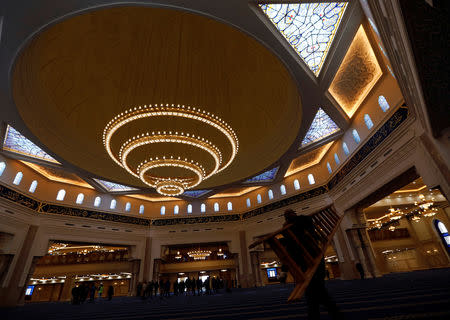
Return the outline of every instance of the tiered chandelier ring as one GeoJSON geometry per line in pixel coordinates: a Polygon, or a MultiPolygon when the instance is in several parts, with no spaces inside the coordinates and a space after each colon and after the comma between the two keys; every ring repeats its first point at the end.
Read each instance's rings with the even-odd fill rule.
{"type": "Polygon", "coordinates": [[[108,123],[103,132],[103,143],[109,156],[120,166],[147,185],[155,188],[158,193],[168,196],[176,196],[181,194],[187,189],[194,188],[204,180],[227,168],[234,160],[239,148],[238,139],[233,129],[224,121],[217,116],[208,112],[188,106],[161,104],[133,108],[117,115],[108,123]],[[231,146],[231,154],[224,159],[224,153],[221,149],[206,138],[187,133],[170,131],[146,132],[128,139],[121,146],[117,154],[113,152],[111,145],[112,138],[118,129],[136,120],[154,117],[179,118],[200,122],[200,124],[210,126],[223,134],[231,146]],[[128,161],[129,154],[135,149],[153,144],[182,144],[194,147],[208,153],[214,161],[214,166],[207,170],[205,165],[189,159],[171,155],[164,155],[144,158],[138,166],[132,167],[128,161]],[[189,171],[188,177],[159,176],[151,173],[154,169],[163,167],[176,168],[189,171]]]}

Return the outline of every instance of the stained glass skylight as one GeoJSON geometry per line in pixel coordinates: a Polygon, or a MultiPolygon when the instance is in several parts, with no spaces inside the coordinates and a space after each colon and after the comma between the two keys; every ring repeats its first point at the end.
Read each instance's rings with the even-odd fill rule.
{"type": "Polygon", "coordinates": [[[92,178],[94,179],[95,181],[108,191],[111,192],[116,192],[131,191],[136,190],[138,189],[134,188],[116,183],[99,179],[92,178]]]}
{"type": "Polygon", "coordinates": [[[333,2],[331,3],[301,3],[265,4],[259,5],[262,10],[301,58],[308,66],[317,77],[320,72],[341,20],[347,5],[347,2],[333,2]]]}
{"type": "Polygon", "coordinates": [[[311,125],[302,142],[302,147],[311,143],[322,139],[340,130],[339,128],[333,120],[324,112],[322,108],[319,108],[311,125]]]}
{"type": "Polygon", "coordinates": [[[32,142],[12,127],[8,125],[6,131],[3,149],[11,152],[23,155],[42,160],[59,164],[59,162],[49,155],[39,147],[32,142]]]}
{"type": "Polygon", "coordinates": [[[210,192],[212,190],[189,190],[191,191],[186,191],[182,194],[189,197],[191,197],[196,198],[201,196],[205,194],[210,192]]]}
{"type": "Polygon", "coordinates": [[[272,181],[274,179],[279,168],[280,167],[275,167],[258,175],[251,178],[245,181],[245,183],[264,182],[268,181],[272,181]]]}

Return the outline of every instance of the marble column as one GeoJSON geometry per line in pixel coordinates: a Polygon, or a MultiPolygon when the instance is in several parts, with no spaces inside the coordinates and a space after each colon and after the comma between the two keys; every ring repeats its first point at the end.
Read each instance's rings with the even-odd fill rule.
{"type": "Polygon", "coordinates": [[[74,288],[75,280],[75,275],[67,275],[62,289],[60,297],[60,301],[70,301],[71,299],[71,293],[73,286],[74,288]]]}
{"type": "Polygon", "coordinates": [[[250,254],[251,260],[252,270],[254,277],[255,281],[255,285],[259,287],[263,285],[261,277],[260,265],[260,261],[259,252],[257,251],[251,251],[250,254]]]}

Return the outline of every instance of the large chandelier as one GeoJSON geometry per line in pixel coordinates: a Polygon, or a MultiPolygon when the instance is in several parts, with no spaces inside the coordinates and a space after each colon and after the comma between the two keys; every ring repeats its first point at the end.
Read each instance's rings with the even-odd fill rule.
{"type": "Polygon", "coordinates": [[[193,258],[195,260],[205,260],[206,258],[206,257],[210,256],[211,252],[212,251],[206,250],[200,250],[200,249],[198,250],[190,251],[187,253],[189,257],[193,258]]]}
{"type": "Polygon", "coordinates": [[[136,107],[116,115],[106,126],[103,133],[103,143],[108,154],[115,162],[133,176],[140,179],[143,183],[156,189],[158,193],[167,196],[176,196],[181,194],[187,189],[194,188],[204,180],[226,169],[234,160],[239,148],[238,139],[233,129],[224,121],[212,113],[193,107],[178,105],[162,104],[136,107]],[[111,141],[114,135],[120,128],[128,125],[138,123],[137,120],[147,118],[164,118],[168,120],[181,119],[194,122],[194,126],[208,126],[217,131],[226,138],[231,148],[227,155],[224,155],[224,151],[216,144],[208,139],[214,140],[214,138],[202,137],[188,133],[176,131],[156,131],[149,132],[144,130],[139,134],[129,138],[118,149],[113,151],[111,141]],[[195,160],[187,158],[187,154],[150,154],[137,165],[130,164],[128,157],[132,151],[145,146],[157,144],[187,145],[207,153],[214,164],[210,166],[195,160]],[[182,170],[185,174],[181,175],[161,175],[154,172],[161,168],[182,170]]]}
{"type": "Polygon", "coordinates": [[[430,217],[434,216],[437,213],[438,209],[433,207],[435,198],[431,198],[431,200],[427,200],[423,194],[419,194],[419,201],[415,201],[415,205],[419,207],[420,212],[426,217],[430,217]]]}

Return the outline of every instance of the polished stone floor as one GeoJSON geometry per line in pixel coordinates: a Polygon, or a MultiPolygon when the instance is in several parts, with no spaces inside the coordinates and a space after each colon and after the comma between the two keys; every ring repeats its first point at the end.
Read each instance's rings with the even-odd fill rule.
{"type": "MultiPolygon", "coordinates": [[[[285,286],[273,285],[262,288],[248,289],[236,289],[231,293],[220,292],[210,296],[179,296],[161,299],[157,298],[144,301],[134,297],[116,297],[111,301],[101,300],[94,304],[72,305],[68,303],[29,303],[22,307],[1,310],[1,319],[59,319],[63,320],[76,319],[175,319],[179,320],[190,319],[262,319],[266,320],[285,319],[307,319],[305,302],[287,304],[286,300],[293,287],[289,285],[285,286]]],[[[348,320],[377,319],[450,319],[450,269],[436,269],[432,270],[392,274],[375,279],[345,281],[337,280],[327,281],[327,287],[348,320]]],[[[324,309],[321,318],[330,319],[324,309]]]]}

